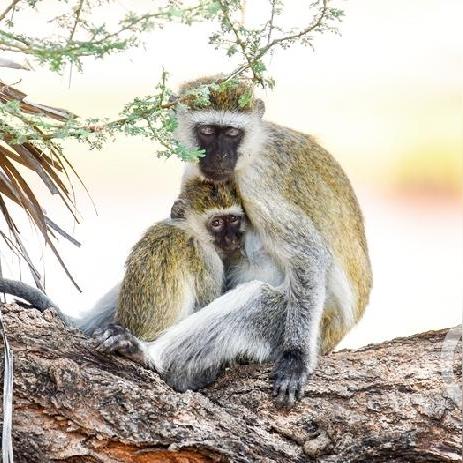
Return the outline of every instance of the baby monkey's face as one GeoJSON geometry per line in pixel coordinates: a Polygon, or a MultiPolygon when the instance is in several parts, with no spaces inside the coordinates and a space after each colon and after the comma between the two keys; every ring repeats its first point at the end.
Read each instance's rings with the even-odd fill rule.
{"type": "Polygon", "coordinates": [[[241,247],[244,230],[244,215],[235,215],[229,214],[227,215],[214,215],[208,220],[207,227],[208,231],[214,239],[214,243],[216,247],[223,252],[225,256],[233,254],[236,251],[241,247]]]}

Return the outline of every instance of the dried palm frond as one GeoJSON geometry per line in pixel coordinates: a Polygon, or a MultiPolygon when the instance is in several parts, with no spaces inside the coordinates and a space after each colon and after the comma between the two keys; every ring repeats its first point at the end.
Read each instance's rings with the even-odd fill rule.
{"type": "MultiPolygon", "coordinates": [[[[58,196],[77,222],[79,222],[75,203],[73,197],[68,170],[72,172],[80,180],[73,167],[64,155],[59,145],[52,141],[40,137],[42,130],[38,127],[30,127],[38,134],[37,141],[32,140],[20,142],[14,126],[7,120],[0,120],[0,213],[4,219],[6,229],[2,230],[0,225],[0,236],[11,250],[23,258],[27,264],[37,286],[43,290],[42,277],[30,258],[26,247],[21,240],[20,231],[15,222],[8,204],[14,203],[22,208],[40,232],[46,244],[54,253],[65,272],[78,290],[79,288],[61,257],[54,243],[58,234],[76,245],[80,244],[48,217],[32,189],[26,181],[22,172],[30,171],[38,175],[50,193],[58,196]]],[[[7,104],[11,102],[16,102],[21,113],[32,114],[48,119],[53,119],[63,122],[75,116],[67,111],[57,108],[33,103],[27,100],[27,95],[12,87],[0,82],[0,104],[7,104]]],[[[13,119],[21,116],[13,115],[13,119]]]]}

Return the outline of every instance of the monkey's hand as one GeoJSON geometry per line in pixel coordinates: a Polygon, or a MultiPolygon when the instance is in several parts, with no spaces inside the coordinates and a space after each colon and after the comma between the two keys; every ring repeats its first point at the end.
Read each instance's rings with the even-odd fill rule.
{"type": "Polygon", "coordinates": [[[109,324],[107,327],[98,329],[92,334],[97,352],[115,353],[133,360],[139,363],[143,363],[142,361],[144,357],[141,343],[128,329],[116,324],[109,324]]]}
{"type": "Polygon", "coordinates": [[[300,400],[304,392],[304,387],[310,372],[307,366],[307,362],[303,353],[299,350],[284,350],[277,359],[273,368],[272,377],[274,380],[274,385],[273,394],[281,404],[292,406],[296,400],[300,400]]]}

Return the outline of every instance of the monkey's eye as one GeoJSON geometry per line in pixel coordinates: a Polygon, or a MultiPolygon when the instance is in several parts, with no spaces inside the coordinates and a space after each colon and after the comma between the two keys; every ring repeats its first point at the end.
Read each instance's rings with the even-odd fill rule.
{"type": "Polygon", "coordinates": [[[239,217],[234,215],[230,215],[229,219],[230,223],[235,223],[239,222],[240,218],[239,217]]]}
{"type": "Polygon", "coordinates": [[[203,126],[199,126],[198,131],[200,134],[208,136],[212,135],[216,132],[215,131],[214,127],[206,125],[201,125],[203,126]]]}
{"type": "Polygon", "coordinates": [[[233,127],[229,127],[225,130],[225,134],[230,137],[237,137],[239,134],[240,136],[241,131],[240,129],[233,127]]]}
{"type": "Polygon", "coordinates": [[[222,227],[224,222],[222,218],[216,218],[211,221],[211,227],[214,229],[218,229],[222,227]]]}

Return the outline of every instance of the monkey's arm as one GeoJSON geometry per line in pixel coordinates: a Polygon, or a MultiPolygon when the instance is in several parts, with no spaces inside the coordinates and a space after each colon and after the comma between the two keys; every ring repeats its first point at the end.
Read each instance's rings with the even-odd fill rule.
{"type": "Polygon", "coordinates": [[[0,293],[5,293],[25,300],[34,307],[42,311],[52,307],[58,309],[58,306],[52,302],[50,298],[40,290],[22,282],[3,278],[0,278],[0,293]]]}
{"type": "Polygon", "coordinates": [[[254,281],[240,285],[214,301],[200,311],[190,316],[167,331],[153,343],[141,344],[141,348],[144,352],[144,363],[163,373],[168,384],[180,391],[200,388],[213,381],[223,365],[243,356],[257,362],[275,361],[273,375],[275,382],[274,392],[278,399],[289,404],[302,395],[305,382],[315,366],[318,358],[319,327],[323,310],[325,275],[322,262],[318,268],[314,262],[302,269],[302,264],[308,265],[308,259],[296,264],[292,273],[280,287],[274,287],[265,282],[254,281]]]}

